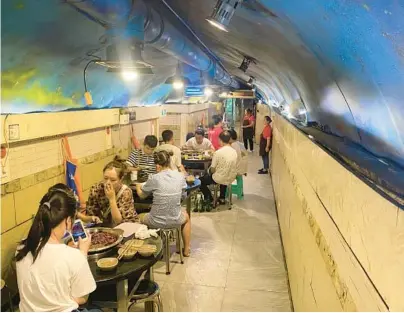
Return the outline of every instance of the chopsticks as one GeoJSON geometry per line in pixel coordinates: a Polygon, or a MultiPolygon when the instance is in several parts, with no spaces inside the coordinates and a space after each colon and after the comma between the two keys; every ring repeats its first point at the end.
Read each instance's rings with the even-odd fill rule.
{"type": "Polygon", "coordinates": [[[130,244],[126,245],[127,246],[123,249],[122,253],[119,254],[117,259],[119,260],[117,261],[121,260],[121,258],[125,255],[127,251],[129,251],[134,242],[135,241],[131,240],[130,244]]]}

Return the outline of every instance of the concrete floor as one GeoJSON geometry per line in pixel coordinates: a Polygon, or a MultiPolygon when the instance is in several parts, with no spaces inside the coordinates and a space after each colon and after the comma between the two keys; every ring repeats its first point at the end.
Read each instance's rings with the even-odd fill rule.
{"type": "MultiPolygon", "coordinates": [[[[291,307],[280,237],[271,183],[269,176],[257,174],[257,169],[262,167],[260,157],[251,154],[248,176],[244,178],[244,200],[238,200],[233,195],[234,203],[232,210],[221,208],[211,213],[192,213],[192,234],[191,257],[185,259],[185,264],[173,263],[171,275],[165,275],[165,264],[162,260],[154,267],[155,279],[161,287],[164,307],[164,311],[290,311],[291,307]]],[[[178,261],[179,257],[174,252],[171,257],[171,261],[178,261]]]]}

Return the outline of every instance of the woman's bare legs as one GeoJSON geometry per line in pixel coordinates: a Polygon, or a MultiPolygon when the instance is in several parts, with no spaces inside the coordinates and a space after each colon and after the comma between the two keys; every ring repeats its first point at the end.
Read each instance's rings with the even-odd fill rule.
{"type": "Polygon", "coordinates": [[[190,254],[190,246],[191,228],[191,222],[188,213],[184,210],[183,212],[186,218],[186,220],[184,224],[182,226],[182,234],[184,246],[184,256],[188,257],[190,254]]]}

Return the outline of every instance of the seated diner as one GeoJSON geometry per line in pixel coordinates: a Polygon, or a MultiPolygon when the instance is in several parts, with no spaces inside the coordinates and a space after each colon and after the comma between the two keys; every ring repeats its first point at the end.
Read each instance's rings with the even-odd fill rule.
{"type": "Polygon", "coordinates": [[[139,196],[144,198],[153,193],[153,202],[150,213],[141,214],[140,221],[150,228],[173,228],[181,226],[184,245],[184,256],[189,256],[190,252],[190,245],[191,223],[187,212],[181,208],[181,199],[183,190],[187,187],[184,175],[177,171],[170,170],[171,153],[164,150],[154,153],[154,161],[156,165],[158,173],[150,177],[145,184],[136,184],[137,192],[139,196]]]}
{"type": "Polygon", "coordinates": [[[232,148],[236,151],[237,155],[237,175],[246,175],[247,171],[248,161],[248,156],[247,151],[243,145],[237,140],[238,136],[236,130],[232,129],[228,131],[231,137],[230,143],[232,148]]]}
{"type": "Polygon", "coordinates": [[[213,146],[211,141],[209,139],[205,138],[205,133],[203,129],[197,129],[195,132],[195,136],[191,138],[188,140],[183,148],[184,149],[200,151],[213,151],[215,150],[213,146]]]}
{"type": "Polygon", "coordinates": [[[181,150],[176,146],[174,144],[174,135],[173,131],[169,130],[164,130],[162,133],[163,144],[157,147],[155,151],[157,152],[163,150],[174,153],[173,154],[172,158],[171,156],[171,161],[170,168],[173,170],[177,170],[183,173],[184,174],[186,174],[185,168],[182,164],[181,154],[181,150]]]}
{"type": "Polygon", "coordinates": [[[227,185],[231,184],[235,179],[237,174],[237,155],[236,151],[232,148],[230,144],[231,136],[228,131],[223,131],[219,136],[219,140],[221,148],[214,153],[211,166],[209,172],[209,174],[205,175],[201,178],[201,185],[200,189],[204,196],[204,200],[208,203],[212,203],[213,198],[208,186],[212,184],[220,184],[220,191],[219,204],[225,204],[225,198],[227,185]]]}
{"type": "Polygon", "coordinates": [[[156,173],[156,167],[154,163],[153,153],[157,146],[158,140],[156,136],[152,135],[148,135],[144,138],[143,147],[138,149],[133,149],[126,163],[130,166],[129,171],[138,171],[138,177],[144,176],[145,180],[147,180],[148,176],[156,173]]]}
{"type": "Polygon", "coordinates": [[[46,194],[41,199],[38,210],[28,234],[27,238],[23,240],[17,250],[16,257],[17,280],[20,297],[19,308],[21,312],[67,312],[78,311],[79,306],[87,302],[88,295],[97,288],[87,260],[87,253],[91,244],[91,238],[85,241],[79,240],[78,248],[70,247],[63,243],[62,239],[67,231],[71,231],[72,225],[75,219],[77,203],[73,192],[65,185],[59,184],[50,188],[46,194]]]}
{"type": "Polygon", "coordinates": [[[134,207],[134,203],[132,191],[128,186],[122,183],[122,179],[127,171],[127,166],[124,160],[117,155],[114,160],[108,163],[103,169],[104,179],[102,182],[96,184],[91,187],[86,207],[87,214],[78,213],[78,217],[85,222],[89,222],[102,223],[103,226],[108,227],[113,227],[124,222],[134,222],[138,221],[138,217],[134,207]]]}

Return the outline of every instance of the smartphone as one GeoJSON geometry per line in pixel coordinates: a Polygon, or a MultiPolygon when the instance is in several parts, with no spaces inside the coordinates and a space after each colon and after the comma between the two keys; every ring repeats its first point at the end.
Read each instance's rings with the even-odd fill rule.
{"type": "Polygon", "coordinates": [[[87,240],[88,238],[87,232],[86,232],[83,224],[81,220],[80,219],[76,219],[72,227],[71,236],[74,244],[78,244],[79,240],[79,238],[82,238],[82,240],[87,240]]]}

